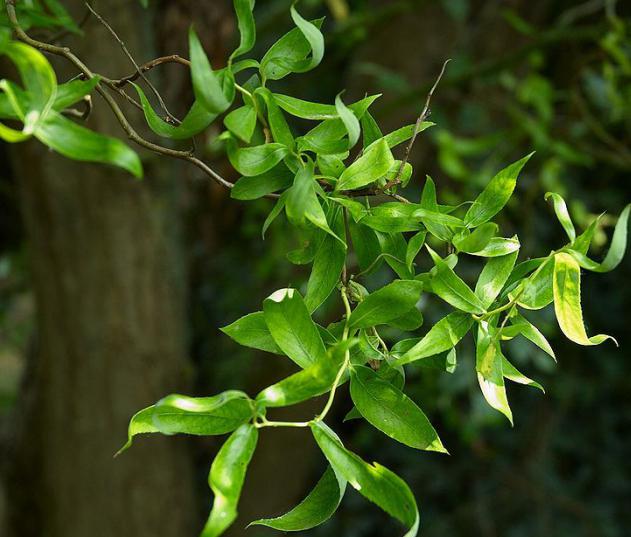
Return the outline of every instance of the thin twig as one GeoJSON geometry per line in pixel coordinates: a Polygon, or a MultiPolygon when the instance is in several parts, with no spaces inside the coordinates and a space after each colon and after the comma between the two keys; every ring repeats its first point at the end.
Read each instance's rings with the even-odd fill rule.
{"type": "Polygon", "coordinates": [[[444,74],[447,65],[451,60],[447,59],[443,64],[440,72],[429,92],[426,99],[424,107],[416,122],[413,134],[405,150],[405,153],[395,177],[386,184],[383,188],[383,190],[387,190],[400,183],[404,168],[409,159],[411,151],[417,136],[420,131],[421,125],[429,115],[429,108],[433,94],[444,74]]]}
{"type": "Polygon", "coordinates": [[[190,61],[177,55],[168,55],[170,56],[165,56],[154,59],[139,66],[136,72],[113,82],[117,85],[122,86],[128,83],[134,81],[142,75],[142,74],[147,72],[154,68],[164,64],[173,63],[177,63],[185,66],[190,67],[190,61]]]}
{"type": "Polygon", "coordinates": [[[123,52],[133,65],[139,75],[155,95],[161,107],[169,119],[176,124],[181,124],[181,122],[174,116],[170,113],[161,95],[154,85],[149,80],[141,69],[122,39],[118,35],[117,33],[107,21],[86,1],[85,4],[87,8],[93,15],[108,31],[117,42],[123,52]]]}

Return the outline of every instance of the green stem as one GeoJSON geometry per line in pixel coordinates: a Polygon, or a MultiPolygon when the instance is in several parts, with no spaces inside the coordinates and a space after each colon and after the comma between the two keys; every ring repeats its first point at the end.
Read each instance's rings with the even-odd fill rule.
{"type": "MultiPolygon", "coordinates": [[[[322,421],[326,416],[332,407],[336,392],[339,385],[344,374],[350,365],[350,350],[345,350],[345,357],[341,367],[338,371],[331,388],[327,402],[321,413],[313,421],[322,421]]],[[[342,300],[344,304],[346,315],[345,323],[342,337],[342,341],[346,341],[348,339],[349,331],[349,321],[351,314],[351,310],[350,303],[348,299],[346,287],[342,287],[341,292],[342,300]]]]}

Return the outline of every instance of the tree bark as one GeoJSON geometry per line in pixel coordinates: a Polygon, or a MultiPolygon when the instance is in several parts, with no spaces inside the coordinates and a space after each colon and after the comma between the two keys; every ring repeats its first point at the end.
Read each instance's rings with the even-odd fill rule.
{"type": "MultiPolygon", "coordinates": [[[[14,153],[15,171],[19,176],[22,211],[30,247],[30,264],[37,305],[37,335],[25,384],[8,485],[10,535],[17,537],[109,537],[130,535],[136,537],[183,537],[195,533],[196,516],[190,456],[182,439],[141,438],[131,450],[115,460],[112,455],[124,443],[129,416],[170,392],[183,389],[188,380],[184,323],[184,288],[177,256],[177,214],[173,187],[177,166],[160,160],[160,169],[146,166],[147,178],[141,183],[113,168],[74,162],[53,154],[36,142],[20,145],[14,153]]],[[[130,65],[107,32],[92,19],[84,37],[70,44],[96,71],[111,74],[131,72],[130,65]]],[[[152,37],[134,25],[142,16],[136,2],[114,6],[107,2],[97,6],[133,51],[146,51],[152,37]]],[[[88,127],[120,137],[122,132],[98,96],[88,127]]],[[[67,67],[58,63],[58,74],[67,67]]]]}

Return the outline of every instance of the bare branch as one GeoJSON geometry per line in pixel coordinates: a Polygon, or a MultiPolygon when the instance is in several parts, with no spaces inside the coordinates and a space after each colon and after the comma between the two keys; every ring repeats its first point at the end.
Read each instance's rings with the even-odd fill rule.
{"type": "Polygon", "coordinates": [[[181,122],[174,116],[170,113],[161,95],[154,85],[148,79],[120,37],[108,22],[86,1],[85,4],[87,8],[94,16],[109,32],[119,45],[126,56],[134,66],[138,74],[151,90],[153,92],[166,115],[172,122],[179,125],[181,122]]]}
{"type": "Polygon", "coordinates": [[[443,64],[440,72],[429,92],[426,99],[424,107],[416,122],[413,134],[405,150],[405,153],[398,170],[396,176],[383,187],[383,190],[387,190],[400,183],[404,168],[409,159],[412,148],[414,144],[422,123],[428,117],[430,104],[434,93],[444,74],[447,65],[451,60],[447,59],[443,64]]]}

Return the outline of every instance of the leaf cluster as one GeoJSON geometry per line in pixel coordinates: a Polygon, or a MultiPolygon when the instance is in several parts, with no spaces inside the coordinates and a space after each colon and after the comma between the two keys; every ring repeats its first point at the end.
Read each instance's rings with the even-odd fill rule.
{"type": "MultiPolygon", "coordinates": [[[[340,386],[349,382],[353,407],[346,419],[361,418],[392,439],[415,449],[448,452],[424,411],[404,392],[407,367],[425,367],[451,373],[457,366],[457,344],[470,333],[476,348],[475,368],[481,391],[489,405],[513,421],[505,381],[543,388],[516,368],[502,350],[504,342],[522,336],[554,358],[554,350],[526,313],[553,304],[561,331],[579,345],[599,345],[611,336],[587,334],[581,310],[581,270],[606,273],[619,265],[626,247],[630,205],[620,215],[608,253],[601,263],[587,256],[599,219],[578,234],[562,197],[553,193],[547,196],[569,241],[544,257],[519,261],[520,242],[517,236],[504,237],[494,220],[510,200],[529,155],[499,170],[474,200],[457,206],[440,204],[433,178],[426,176],[418,203],[402,198],[396,191],[412,182],[414,167],[394,153],[432,124],[424,121],[384,134],[369,111],[378,94],[350,103],[340,93],[333,103],[315,103],[273,91],[274,81],[315,69],[325,55],[321,20],[307,21],[293,5],[289,12],[296,27],[273,44],[261,59],[244,58],[254,47],[256,35],[252,0],[233,0],[241,38],[226,67],[214,70],[193,28],[189,35],[191,80],[196,100],[178,126],[159,117],[140,85],[135,85],[148,127],[158,136],[177,140],[190,139],[221,118],[225,129],[219,137],[235,170],[242,176],[232,190],[232,197],[244,201],[269,196],[276,200],[263,226],[263,233],[283,214],[301,237],[302,247],[287,254],[291,262],[312,267],[304,293],[294,288],[276,290],[264,301],[260,311],[243,316],[221,330],[237,344],[286,357],[295,364],[296,372],[251,396],[233,389],[211,397],[195,398],[174,394],[137,413],[130,421],[127,449],[136,435],[150,433],[204,435],[230,434],[211,466],[209,484],[216,498],[202,536],[218,536],[235,520],[240,492],[261,428],[294,427],[309,429],[329,466],[304,501],[283,516],[253,522],[283,531],[304,531],[325,522],[337,508],[348,485],[402,523],[409,537],[417,534],[420,518],[415,498],[404,480],[377,463],[370,464],[349,450],[325,422],[340,386]],[[268,411],[324,395],[326,401],[320,413],[302,423],[269,420],[268,411]],[[338,296],[345,313],[339,320],[325,327],[315,322],[314,314],[331,295],[338,296]],[[444,302],[450,313],[428,328],[419,305],[425,295],[444,302]],[[393,280],[379,289],[366,289],[366,276],[385,264],[391,268],[393,280]],[[476,281],[466,281],[456,270],[463,256],[478,260],[482,266],[476,281]],[[379,333],[386,327],[423,334],[388,344],[379,333]]],[[[19,69],[23,86],[1,81],[0,118],[23,124],[21,131],[1,123],[0,137],[14,143],[32,136],[69,158],[113,164],[141,176],[141,161],[127,145],[84,128],[61,114],[94,90],[99,78],[57,84],[56,75],[41,52],[18,41],[4,40],[0,49],[19,69]]]]}

